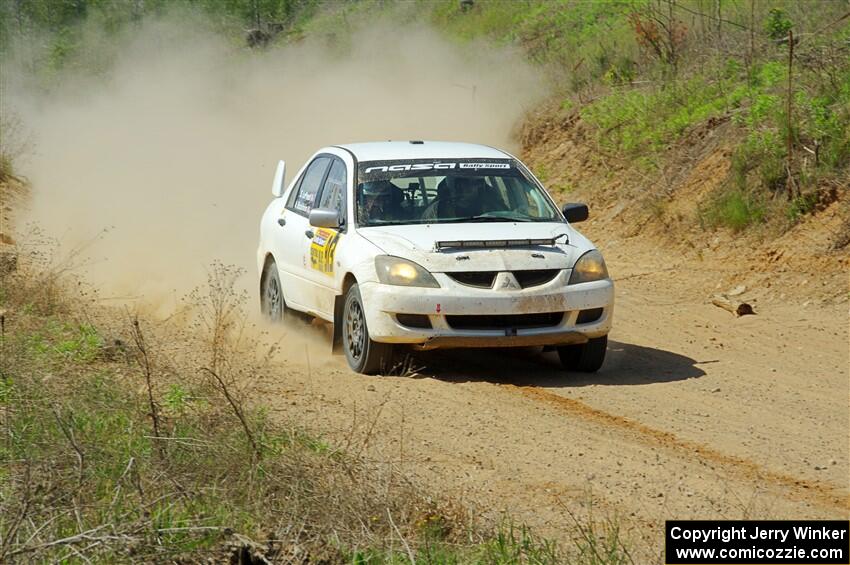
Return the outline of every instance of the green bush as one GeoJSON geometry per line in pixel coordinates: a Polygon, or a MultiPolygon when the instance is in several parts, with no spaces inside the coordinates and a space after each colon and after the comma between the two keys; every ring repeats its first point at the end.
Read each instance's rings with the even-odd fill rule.
{"type": "Polygon", "coordinates": [[[775,40],[787,37],[788,33],[792,28],[793,24],[784,11],[778,8],[771,8],[768,14],[768,17],[765,23],[765,30],[770,38],[775,40]]]}
{"type": "Polygon", "coordinates": [[[702,222],[709,227],[727,227],[735,231],[740,231],[754,224],[762,222],[765,218],[766,209],[764,203],[752,195],[738,188],[727,188],[714,196],[712,200],[699,212],[702,222]]]}
{"type": "Polygon", "coordinates": [[[789,202],[787,207],[786,214],[790,222],[795,223],[803,216],[812,212],[815,208],[818,201],[817,194],[813,193],[807,193],[796,197],[789,202]]]}
{"type": "Polygon", "coordinates": [[[575,93],[587,85],[606,79],[628,84],[634,71],[630,63],[638,59],[638,47],[627,17],[637,4],[628,0],[611,0],[604,2],[589,2],[574,0],[477,1],[473,9],[464,11],[457,0],[441,0],[426,4],[432,6],[431,18],[442,30],[464,41],[484,36],[499,44],[516,43],[523,47],[531,60],[545,66],[558,83],[575,93]]]}
{"type": "Polygon", "coordinates": [[[690,128],[710,118],[724,113],[729,108],[739,105],[746,94],[739,90],[728,91],[724,84],[710,82],[699,76],[689,80],[670,84],[662,89],[652,90],[632,89],[620,90],[583,107],[582,117],[597,128],[597,138],[603,146],[636,155],[662,151],[675,142],[690,128]]]}

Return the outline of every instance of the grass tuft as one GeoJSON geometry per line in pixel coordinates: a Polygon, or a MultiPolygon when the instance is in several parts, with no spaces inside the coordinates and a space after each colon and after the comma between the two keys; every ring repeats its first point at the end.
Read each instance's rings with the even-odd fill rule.
{"type": "Polygon", "coordinates": [[[700,211],[700,216],[704,224],[711,228],[725,227],[737,232],[745,229],[750,226],[764,221],[766,214],[766,208],[763,202],[752,195],[737,188],[728,188],[716,194],[700,211]]]}

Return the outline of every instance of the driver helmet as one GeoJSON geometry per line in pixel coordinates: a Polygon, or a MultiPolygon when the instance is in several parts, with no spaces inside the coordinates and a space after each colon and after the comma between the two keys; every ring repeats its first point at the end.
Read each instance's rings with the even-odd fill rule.
{"type": "Polygon", "coordinates": [[[482,196],[482,191],[486,186],[484,179],[480,177],[459,177],[455,179],[453,190],[455,199],[460,203],[465,205],[469,205],[478,200],[482,196]]]}
{"type": "Polygon", "coordinates": [[[388,181],[383,180],[364,182],[361,186],[361,194],[363,209],[366,217],[371,218],[391,212],[397,196],[398,188],[388,181]]]}

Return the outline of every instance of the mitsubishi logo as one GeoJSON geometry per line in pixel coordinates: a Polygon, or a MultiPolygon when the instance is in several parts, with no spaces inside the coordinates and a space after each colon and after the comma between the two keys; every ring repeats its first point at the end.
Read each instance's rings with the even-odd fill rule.
{"type": "Polygon", "coordinates": [[[513,274],[509,272],[503,272],[499,273],[497,281],[495,286],[499,290],[520,290],[521,288],[513,274]]]}

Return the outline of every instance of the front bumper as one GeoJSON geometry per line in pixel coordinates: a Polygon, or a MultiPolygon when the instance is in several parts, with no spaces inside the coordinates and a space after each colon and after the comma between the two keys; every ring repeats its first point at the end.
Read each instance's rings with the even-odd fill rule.
{"type": "Polygon", "coordinates": [[[442,288],[401,287],[368,282],[360,286],[370,337],[379,342],[416,345],[420,349],[464,347],[499,347],[576,344],[608,334],[613,319],[614,287],[610,279],[567,286],[570,270],[565,270],[551,282],[531,288],[512,290],[481,289],[462,285],[442,273],[434,273],[442,288]],[[417,315],[421,321],[426,316],[429,327],[413,327],[399,321],[399,315],[417,315]],[[578,323],[581,311],[601,309],[599,317],[587,323],[578,323]],[[487,320],[498,319],[498,327],[487,327],[487,320]],[[555,313],[541,324],[540,315],[555,313]],[[524,322],[534,318],[530,328],[524,322]],[[458,321],[477,320],[472,324],[458,321]],[[557,318],[557,313],[564,313],[562,318],[557,318]],[[469,328],[470,324],[483,327],[469,328]],[[511,327],[515,318],[517,327],[511,327]]]}

